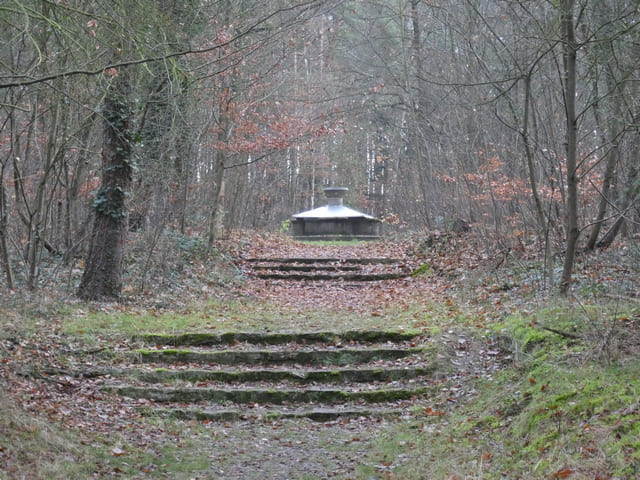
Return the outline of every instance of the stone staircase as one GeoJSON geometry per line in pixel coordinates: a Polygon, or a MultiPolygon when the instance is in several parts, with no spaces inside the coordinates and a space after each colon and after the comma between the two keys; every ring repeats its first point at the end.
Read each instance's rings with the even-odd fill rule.
{"type": "Polygon", "coordinates": [[[298,258],[293,257],[289,258],[243,258],[239,263],[244,266],[245,272],[250,276],[262,279],[276,280],[321,281],[337,281],[362,282],[392,280],[405,277],[411,274],[411,270],[401,259],[391,258],[324,258],[304,257],[298,258]]]}
{"type": "Polygon", "coordinates": [[[307,418],[324,421],[341,417],[403,415],[438,388],[430,379],[436,370],[436,365],[423,338],[412,333],[376,331],[346,331],[348,332],[187,334],[175,335],[143,335],[135,340],[140,347],[119,352],[113,361],[119,364],[108,372],[108,382],[103,389],[144,403],[154,413],[201,420],[236,420],[254,418],[307,418]]]}

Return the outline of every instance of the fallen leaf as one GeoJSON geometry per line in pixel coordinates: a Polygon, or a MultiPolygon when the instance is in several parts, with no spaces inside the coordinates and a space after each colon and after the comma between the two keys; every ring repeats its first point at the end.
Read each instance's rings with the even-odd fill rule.
{"type": "Polygon", "coordinates": [[[554,479],[565,479],[572,475],[574,472],[575,474],[574,470],[570,469],[561,469],[553,474],[552,477],[554,479]]]}
{"type": "Polygon", "coordinates": [[[111,453],[114,455],[112,456],[119,457],[125,455],[126,455],[127,452],[117,447],[113,447],[115,448],[112,448],[111,453]]]}

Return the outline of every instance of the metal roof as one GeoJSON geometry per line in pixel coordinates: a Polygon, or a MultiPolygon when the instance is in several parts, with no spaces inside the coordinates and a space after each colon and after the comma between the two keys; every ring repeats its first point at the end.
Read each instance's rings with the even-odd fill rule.
{"type": "Polygon", "coordinates": [[[355,218],[364,218],[373,220],[377,220],[374,217],[342,205],[327,205],[307,211],[296,214],[292,216],[293,218],[308,219],[355,218]]]}

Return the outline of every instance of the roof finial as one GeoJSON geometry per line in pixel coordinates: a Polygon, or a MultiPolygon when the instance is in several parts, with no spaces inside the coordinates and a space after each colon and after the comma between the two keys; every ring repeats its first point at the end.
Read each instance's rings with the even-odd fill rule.
{"type": "Polygon", "coordinates": [[[349,188],[343,187],[328,187],[324,188],[324,192],[328,200],[328,206],[339,206],[343,205],[343,200],[345,195],[349,188]]]}

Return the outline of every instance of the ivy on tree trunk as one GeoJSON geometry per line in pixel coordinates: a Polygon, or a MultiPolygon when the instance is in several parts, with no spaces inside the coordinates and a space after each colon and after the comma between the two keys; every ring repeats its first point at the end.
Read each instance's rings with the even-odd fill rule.
{"type": "Polygon", "coordinates": [[[122,275],[127,229],[127,214],[126,199],[132,180],[132,113],[128,97],[129,84],[121,71],[106,97],[103,108],[104,132],[102,159],[102,173],[101,186],[97,192],[93,205],[95,218],[83,275],[77,294],[81,298],[89,300],[119,300],[122,292],[122,275]]]}

